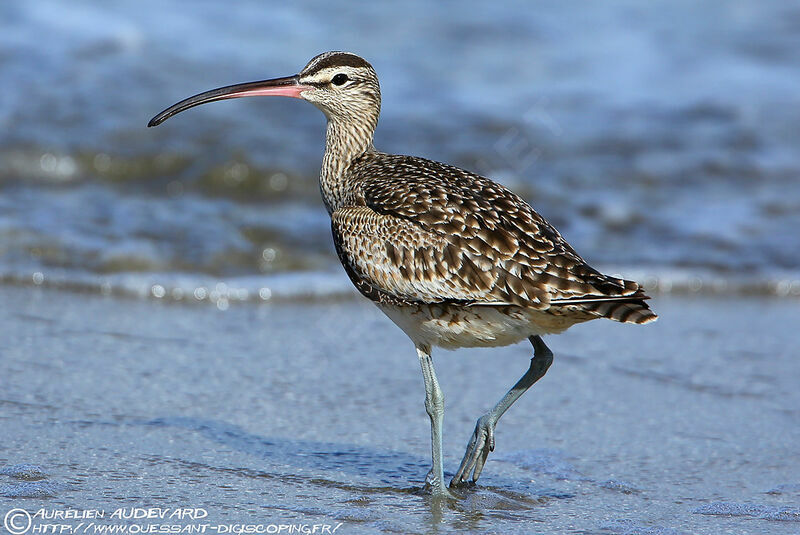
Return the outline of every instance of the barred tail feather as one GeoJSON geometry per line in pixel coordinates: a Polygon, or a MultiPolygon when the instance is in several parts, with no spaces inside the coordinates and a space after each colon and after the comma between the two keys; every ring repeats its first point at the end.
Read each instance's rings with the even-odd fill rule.
{"type": "Polygon", "coordinates": [[[583,304],[582,308],[587,311],[596,314],[601,317],[624,323],[645,324],[656,320],[658,316],[653,312],[643,300],[631,301],[622,301],[614,300],[604,301],[602,300],[583,304]]]}

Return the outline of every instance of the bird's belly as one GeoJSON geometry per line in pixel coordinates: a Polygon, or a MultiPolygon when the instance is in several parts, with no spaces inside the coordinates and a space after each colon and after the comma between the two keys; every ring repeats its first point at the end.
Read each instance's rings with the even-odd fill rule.
{"type": "Polygon", "coordinates": [[[464,306],[429,304],[421,305],[393,305],[376,303],[379,308],[418,345],[437,346],[448,349],[463,347],[486,347],[503,346],[516,343],[530,336],[559,333],[581,320],[571,317],[512,306],[464,306]]]}

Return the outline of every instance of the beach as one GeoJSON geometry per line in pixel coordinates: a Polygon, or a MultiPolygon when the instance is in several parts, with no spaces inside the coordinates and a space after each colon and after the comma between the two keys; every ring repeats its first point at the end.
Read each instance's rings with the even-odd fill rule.
{"type": "MultiPolygon", "coordinates": [[[[180,304],[36,288],[1,287],[3,356],[0,503],[4,509],[105,511],[97,525],[129,524],[192,525],[200,520],[123,520],[107,517],[121,508],[202,508],[211,525],[341,525],[335,533],[761,533],[797,533],[800,517],[799,417],[796,300],[662,296],[651,303],[661,316],[657,323],[642,327],[595,321],[546,340],[556,355],[550,371],[500,420],[496,445],[477,487],[458,491],[459,501],[435,505],[422,489],[429,464],[429,426],[418,362],[409,340],[371,305],[358,297],[334,301],[237,304],[223,311],[210,304],[180,304]]],[[[454,473],[476,421],[527,368],[531,347],[523,343],[505,348],[438,351],[433,356],[445,395],[444,454],[446,473],[454,473]]],[[[76,526],[79,520],[48,521],[76,526]]]]}
{"type": "MultiPolygon", "coordinates": [[[[25,535],[484,533],[566,533],[574,535],[800,534],[800,370],[797,329],[800,291],[800,1],[538,3],[462,1],[459,6],[416,0],[392,4],[239,1],[119,0],[39,0],[0,3],[0,438],[0,534],[25,535]],[[556,356],[547,374],[509,410],[497,426],[496,445],[476,487],[458,490],[454,502],[434,500],[423,487],[432,456],[420,364],[409,339],[355,290],[339,263],[319,185],[327,118],[306,101],[274,98],[231,99],[187,110],[154,129],[146,126],[154,115],[190,95],[232,84],[294,75],[314,56],[329,50],[347,50],[369,61],[380,79],[381,113],[374,140],[376,150],[436,160],[491,178],[531,204],[595,270],[641,283],[660,319],[646,327],[595,320],[545,340],[556,356]]],[[[525,343],[499,349],[434,350],[434,361],[445,396],[444,475],[455,473],[476,423],[528,369],[532,347],[525,343]]]]}

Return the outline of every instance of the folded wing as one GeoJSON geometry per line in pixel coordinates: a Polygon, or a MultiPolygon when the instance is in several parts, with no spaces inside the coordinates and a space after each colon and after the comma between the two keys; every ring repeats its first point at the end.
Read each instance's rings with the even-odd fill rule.
{"type": "MultiPolygon", "coordinates": [[[[427,303],[453,302],[468,305],[513,305],[543,310],[553,307],[578,307],[607,317],[613,307],[606,304],[646,306],[642,300],[648,298],[637,283],[601,274],[586,263],[552,226],[519,197],[499,184],[457,168],[417,158],[376,154],[367,156],[371,160],[363,163],[357,203],[332,213],[332,225],[337,251],[351,278],[363,294],[388,301],[427,303]]],[[[358,161],[353,173],[358,176],[358,161]]]]}

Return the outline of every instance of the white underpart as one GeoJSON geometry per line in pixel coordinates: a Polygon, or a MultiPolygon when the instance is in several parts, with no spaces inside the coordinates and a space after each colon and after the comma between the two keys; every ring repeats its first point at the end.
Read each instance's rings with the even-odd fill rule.
{"type": "Polygon", "coordinates": [[[379,308],[401,329],[410,337],[415,344],[429,347],[436,346],[448,349],[455,349],[461,347],[495,347],[513,344],[532,336],[560,333],[581,320],[565,316],[555,316],[537,311],[515,307],[472,306],[434,305],[400,306],[375,303],[379,308]]]}

